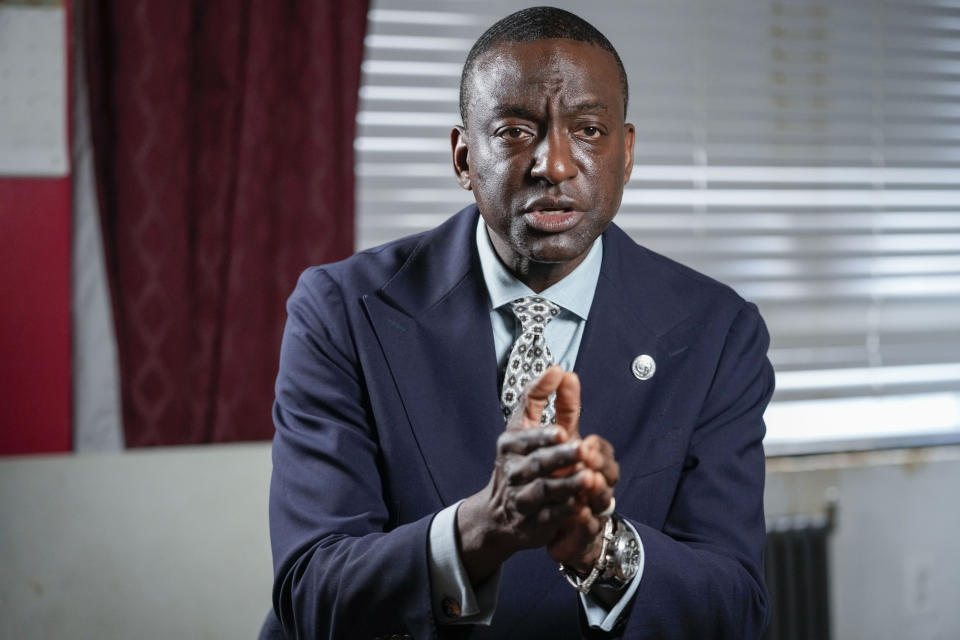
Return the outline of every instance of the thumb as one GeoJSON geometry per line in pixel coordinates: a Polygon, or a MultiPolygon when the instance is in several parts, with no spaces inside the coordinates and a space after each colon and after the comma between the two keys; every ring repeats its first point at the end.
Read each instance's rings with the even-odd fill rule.
{"type": "Polygon", "coordinates": [[[555,365],[550,367],[538,378],[530,383],[523,392],[515,409],[507,423],[507,430],[528,428],[540,426],[541,415],[550,395],[557,390],[565,374],[561,367],[555,365]]]}
{"type": "Polygon", "coordinates": [[[565,430],[571,439],[580,437],[579,430],[579,421],[581,409],[580,398],[580,384],[578,376],[571,372],[564,372],[558,386],[555,404],[557,425],[565,430]]]}

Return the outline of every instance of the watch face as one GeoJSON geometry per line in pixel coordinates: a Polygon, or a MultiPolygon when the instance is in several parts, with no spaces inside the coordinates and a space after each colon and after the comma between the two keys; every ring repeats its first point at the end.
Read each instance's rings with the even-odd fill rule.
{"type": "Polygon", "coordinates": [[[639,568],[639,548],[636,540],[631,536],[618,550],[618,557],[620,578],[626,581],[632,580],[639,568]]]}

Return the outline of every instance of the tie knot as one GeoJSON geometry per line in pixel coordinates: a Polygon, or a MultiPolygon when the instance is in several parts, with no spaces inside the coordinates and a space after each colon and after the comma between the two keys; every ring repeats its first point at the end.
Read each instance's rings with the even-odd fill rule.
{"type": "Polygon", "coordinates": [[[545,326],[559,313],[559,306],[540,296],[525,296],[509,302],[512,311],[520,323],[524,333],[542,334],[545,326]]]}

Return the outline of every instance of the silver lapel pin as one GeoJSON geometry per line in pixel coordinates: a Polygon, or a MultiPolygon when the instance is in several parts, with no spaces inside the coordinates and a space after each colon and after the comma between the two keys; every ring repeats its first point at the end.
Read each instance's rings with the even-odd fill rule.
{"type": "Polygon", "coordinates": [[[650,355],[643,354],[636,357],[632,362],[631,369],[634,376],[639,380],[643,381],[648,380],[653,377],[656,369],[656,364],[654,360],[650,355]]]}

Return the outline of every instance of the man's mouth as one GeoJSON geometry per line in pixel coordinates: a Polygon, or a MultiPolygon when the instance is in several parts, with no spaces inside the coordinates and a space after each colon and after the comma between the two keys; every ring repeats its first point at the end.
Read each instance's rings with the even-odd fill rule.
{"type": "Polygon", "coordinates": [[[583,216],[577,203],[568,197],[551,197],[547,196],[530,201],[525,205],[523,217],[527,225],[534,230],[546,233],[559,233],[570,229],[576,226],[583,216]]]}
{"type": "Polygon", "coordinates": [[[536,209],[524,213],[524,219],[528,226],[538,231],[549,233],[559,233],[570,229],[576,226],[583,216],[582,212],[577,211],[570,209],[536,209]]]}

